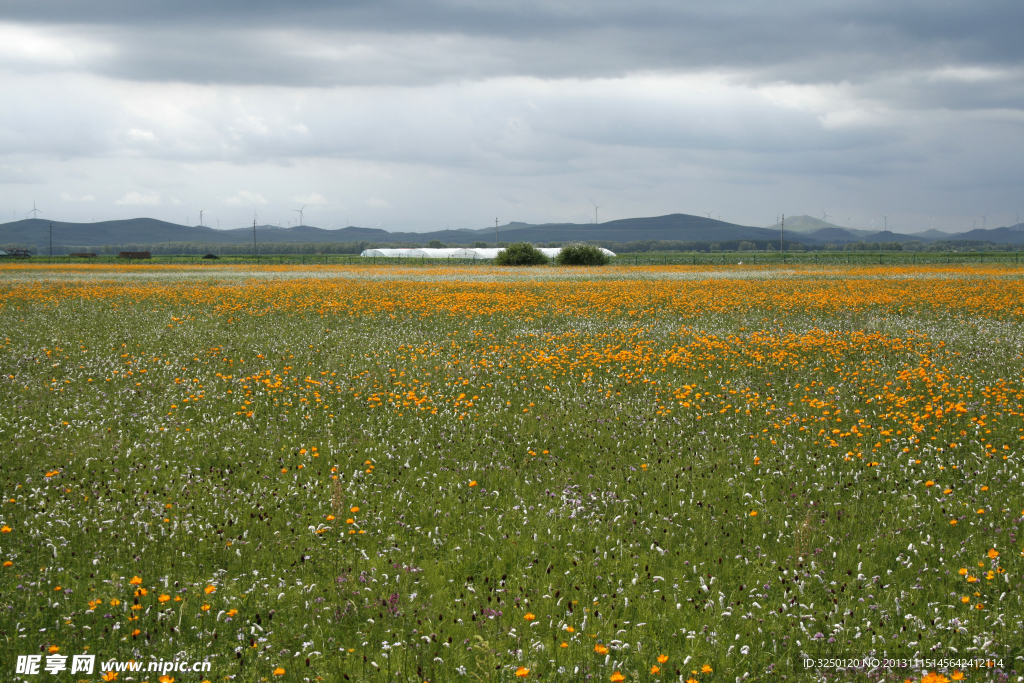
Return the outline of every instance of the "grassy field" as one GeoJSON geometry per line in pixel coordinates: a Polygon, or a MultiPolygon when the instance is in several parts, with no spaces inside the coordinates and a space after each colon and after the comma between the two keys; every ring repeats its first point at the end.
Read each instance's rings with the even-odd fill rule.
{"type": "Polygon", "coordinates": [[[0,679],[32,681],[483,681],[1020,680],[1022,632],[1024,389],[1024,270],[1011,264],[848,267],[844,265],[562,268],[138,266],[9,264],[0,267],[0,679]],[[18,674],[17,656],[97,655],[94,673],[18,674]],[[103,671],[101,662],[209,661],[207,673],[103,671]],[[926,660],[841,672],[831,665],[805,668],[800,656],[926,660]],[[973,668],[941,658],[991,660],[990,668],[973,668]]]}

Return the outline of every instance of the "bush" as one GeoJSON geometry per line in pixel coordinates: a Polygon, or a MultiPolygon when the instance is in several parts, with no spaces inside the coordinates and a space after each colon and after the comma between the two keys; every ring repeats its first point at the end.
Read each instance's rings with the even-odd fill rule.
{"type": "Polygon", "coordinates": [[[557,256],[556,261],[558,265],[572,265],[595,266],[606,265],[609,261],[608,256],[597,246],[585,244],[574,244],[563,247],[557,256]]]}
{"type": "Polygon", "coordinates": [[[509,265],[513,266],[534,265],[540,265],[548,263],[548,258],[531,244],[524,242],[510,245],[498,254],[495,260],[495,265],[509,265]]]}

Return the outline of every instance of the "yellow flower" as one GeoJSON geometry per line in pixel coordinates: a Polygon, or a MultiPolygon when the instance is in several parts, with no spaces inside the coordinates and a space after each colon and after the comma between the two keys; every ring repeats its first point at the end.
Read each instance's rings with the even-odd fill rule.
{"type": "Polygon", "coordinates": [[[200,609],[205,612],[206,611],[207,611],[210,609],[210,605],[208,604],[203,604],[200,609]]]}
{"type": "Polygon", "coordinates": [[[967,575],[968,571],[966,568],[962,568],[959,570],[959,574],[962,576],[967,575]]]}
{"type": "Polygon", "coordinates": [[[701,667],[701,672],[706,674],[709,673],[713,673],[713,669],[708,665],[706,664],[701,667]]]}
{"type": "Polygon", "coordinates": [[[966,604],[970,602],[970,598],[966,596],[964,596],[961,598],[961,602],[966,604]]]}
{"type": "Polygon", "coordinates": [[[59,647],[55,645],[51,645],[48,649],[49,653],[53,654],[58,652],[60,649],[59,647]]]}

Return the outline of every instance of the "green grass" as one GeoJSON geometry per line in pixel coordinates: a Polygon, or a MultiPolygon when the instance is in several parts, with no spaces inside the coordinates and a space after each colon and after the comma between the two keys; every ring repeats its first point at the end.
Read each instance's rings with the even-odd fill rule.
{"type": "MultiPolygon", "coordinates": [[[[422,315],[412,310],[368,316],[264,308],[256,303],[258,283],[231,281],[255,300],[232,313],[208,304],[168,303],[157,294],[100,296],[29,297],[0,280],[0,444],[3,448],[0,559],[13,563],[0,571],[0,679],[42,680],[14,675],[14,657],[58,646],[62,655],[89,652],[108,658],[210,660],[210,680],[291,680],[509,681],[522,666],[540,680],[606,681],[618,670],[630,681],[811,679],[791,664],[798,653],[912,657],[1002,655],[1022,642],[1020,429],[1023,333],[1019,315],[1000,310],[970,326],[949,310],[905,314],[895,305],[823,321],[819,314],[768,306],[729,313],[583,316],[560,314],[550,300],[527,319],[515,314],[422,315]],[[915,434],[906,416],[943,383],[942,394],[963,396],[964,409],[915,434]],[[836,433],[861,419],[869,434],[858,458],[836,433]],[[924,358],[946,379],[921,380],[924,358]],[[659,355],[675,345],[691,357],[659,355]],[[961,566],[981,581],[967,585],[961,566]]],[[[921,666],[889,672],[894,679],[921,675],[921,666]]]]}

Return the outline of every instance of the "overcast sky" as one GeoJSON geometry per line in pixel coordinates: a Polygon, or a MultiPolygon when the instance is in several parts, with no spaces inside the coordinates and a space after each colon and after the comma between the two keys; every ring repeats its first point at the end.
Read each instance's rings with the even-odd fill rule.
{"type": "Polygon", "coordinates": [[[809,214],[854,227],[960,230],[1013,224],[1024,198],[1024,1],[789,0],[761,1],[603,0],[371,0],[330,2],[65,0],[48,2],[0,1],[0,221],[25,218],[34,200],[44,219],[83,221],[146,216],[194,224],[235,227],[251,222],[294,224],[304,204],[305,223],[322,227],[364,225],[395,229],[480,228],[500,222],[592,222],[596,203],[600,220],[683,212],[749,225],[771,225],[779,214],[809,214]]]}

